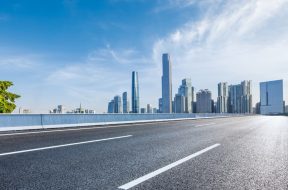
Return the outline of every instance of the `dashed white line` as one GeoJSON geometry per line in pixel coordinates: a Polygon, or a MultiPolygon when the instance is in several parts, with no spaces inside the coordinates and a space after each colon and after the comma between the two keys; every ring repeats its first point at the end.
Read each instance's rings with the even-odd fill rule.
{"type": "Polygon", "coordinates": [[[124,136],[113,137],[109,138],[101,139],[87,141],[74,143],[59,145],[51,146],[39,148],[31,149],[24,150],[11,152],[1,153],[0,152],[0,156],[4,156],[16,154],[31,152],[44,150],[51,149],[59,148],[64,147],[79,145],[84,144],[93,143],[98,142],[111,140],[125,138],[133,136],[131,135],[128,135],[124,136]]]}
{"type": "Polygon", "coordinates": [[[168,165],[155,171],[141,177],[123,185],[117,188],[127,190],[139,184],[164,172],[185,162],[202,154],[219,146],[221,145],[219,144],[215,144],[213,145],[208,147],[195,153],[188,156],[175,162],[168,165]]]}
{"type": "Polygon", "coordinates": [[[205,124],[196,125],[193,127],[199,127],[206,126],[215,125],[217,123],[207,123],[205,124]]]}

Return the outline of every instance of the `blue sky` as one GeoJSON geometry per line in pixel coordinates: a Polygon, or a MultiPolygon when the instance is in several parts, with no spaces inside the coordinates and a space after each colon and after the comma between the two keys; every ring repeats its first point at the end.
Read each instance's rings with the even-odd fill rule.
{"type": "MultiPolygon", "coordinates": [[[[281,79],[288,80],[288,0],[282,0],[269,1],[265,0],[233,0],[229,1],[221,0],[105,0],[98,1],[86,0],[51,0],[47,1],[29,0],[25,1],[15,0],[0,0],[0,80],[12,80],[15,85],[11,90],[23,96],[16,102],[19,107],[31,109],[35,113],[44,113],[62,103],[69,109],[73,109],[81,103],[85,108],[94,109],[99,113],[106,112],[108,101],[116,95],[128,90],[129,97],[131,90],[131,73],[134,69],[139,72],[140,92],[140,106],[144,107],[148,102],[157,107],[157,101],[161,94],[161,53],[169,52],[173,61],[173,94],[175,94],[182,78],[190,77],[196,90],[207,88],[211,90],[215,99],[218,81],[226,81],[230,84],[239,83],[243,80],[248,79],[253,81],[254,104],[259,100],[259,81],[281,79]]],[[[285,87],[285,97],[288,101],[287,95],[285,87]]]]}

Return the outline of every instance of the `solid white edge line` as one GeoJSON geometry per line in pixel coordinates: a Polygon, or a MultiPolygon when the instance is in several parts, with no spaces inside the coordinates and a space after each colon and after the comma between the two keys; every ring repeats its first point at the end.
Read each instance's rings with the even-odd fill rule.
{"type": "Polygon", "coordinates": [[[219,146],[221,145],[219,144],[215,144],[199,151],[184,158],[170,164],[155,171],[145,175],[141,177],[123,185],[117,188],[121,189],[126,190],[127,190],[139,184],[164,172],[185,162],[202,154],[206,152],[219,146]]]}
{"type": "Polygon", "coordinates": [[[74,143],[65,144],[61,145],[50,146],[46,147],[38,148],[24,150],[11,152],[1,153],[0,152],[0,157],[3,156],[5,156],[10,155],[23,153],[30,152],[38,151],[43,150],[52,149],[64,147],[77,145],[84,144],[92,143],[96,142],[105,141],[111,140],[125,138],[133,136],[131,135],[127,135],[125,136],[121,136],[108,138],[102,139],[93,140],[80,142],[74,143]]]}

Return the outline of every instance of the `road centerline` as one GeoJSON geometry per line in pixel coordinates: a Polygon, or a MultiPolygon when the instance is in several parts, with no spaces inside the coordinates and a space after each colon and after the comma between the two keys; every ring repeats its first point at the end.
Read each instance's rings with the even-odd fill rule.
{"type": "Polygon", "coordinates": [[[43,150],[59,148],[64,147],[73,146],[77,145],[93,143],[98,142],[112,140],[125,138],[132,137],[132,135],[128,135],[124,136],[120,136],[108,138],[92,140],[88,141],[79,142],[66,144],[50,146],[46,147],[30,149],[23,150],[10,152],[2,153],[0,153],[0,157],[3,156],[18,154],[23,153],[39,151],[43,150]]]}
{"type": "Polygon", "coordinates": [[[135,186],[152,178],[175,167],[200,155],[217,147],[221,145],[219,144],[215,144],[213,145],[208,147],[190,155],[177,161],[172,163],[157,170],[143,176],[134,180],[123,185],[118,187],[120,189],[127,190],[135,186]]]}

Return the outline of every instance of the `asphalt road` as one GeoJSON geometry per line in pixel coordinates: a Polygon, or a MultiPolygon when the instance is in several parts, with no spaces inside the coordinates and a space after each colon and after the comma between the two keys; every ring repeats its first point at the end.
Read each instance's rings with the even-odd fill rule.
{"type": "Polygon", "coordinates": [[[0,189],[90,189],[209,189],[288,189],[288,117],[274,116],[249,116],[243,117],[215,119],[192,120],[106,127],[97,127],[86,129],[67,129],[42,132],[38,131],[16,134],[0,134],[0,189]]]}

